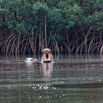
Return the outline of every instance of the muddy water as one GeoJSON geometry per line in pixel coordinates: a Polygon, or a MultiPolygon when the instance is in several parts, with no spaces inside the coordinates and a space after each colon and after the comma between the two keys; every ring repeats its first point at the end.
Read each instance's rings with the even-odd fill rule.
{"type": "Polygon", "coordinates": [[[10,57],[3,57],[3,55],[0,59],[0,103],[103,103],[103,57],[98,55],[60,55],[54,57],[54,63],[47,63],[41,64],[40,61],[40,57],[37,57],[38,61],[34,63],[30,62],[29,63],[25,63],[25,57],[16,58],[10,57]]]}

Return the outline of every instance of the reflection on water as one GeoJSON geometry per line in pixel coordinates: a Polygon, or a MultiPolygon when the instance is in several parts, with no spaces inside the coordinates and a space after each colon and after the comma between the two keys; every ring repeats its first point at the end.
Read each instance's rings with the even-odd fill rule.
{"type": "Polygon", "coordinates": [[[50,63],[44,63],[40,64],[42,65],[42,67],[44,77],[49,78],[51,77],[51,74],[53,70],[53,63],[52,62],[50,63]]]}
{"type": "Polygon", "coordinates": [[[61,55],[59,56],[55,56],[54,59],[55,63],[45,63],[41,64],[40,62],[32,63],[25,63],[25,57],[22,57],[18,59],[13,58],[9,57],[7,58],[1,57],[0,62],[0,103],[26,103],[30,102],[31,103],[64,103],[103,103],[103,56],[95,55],[61,55]]]}
{"type": "Polygon", "coordinates": [[[53,62],[49,62],[51,63],[41,63],[41,68],[43,73],[43,77],[45,81],[46,88],[48,89],[49,87],[47,86],[52,84],[50,82],[52,71],[53,73],[53,62]]]}

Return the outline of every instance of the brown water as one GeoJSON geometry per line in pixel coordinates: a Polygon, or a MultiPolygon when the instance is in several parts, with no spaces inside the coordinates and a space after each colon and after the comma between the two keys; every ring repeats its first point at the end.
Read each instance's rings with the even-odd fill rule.
{"type": "Polygon", "coordinates": [[[103,56],[95,55],[62,55],[58,56],[54,56],[54,63],[43,64],[39,63],[41,57],[37,57],[38,61],[39,62],[33,63],[25,63],[25,61],[24,61],[26,57],[21,57],[17,59],[13,57],[4,57],[2,56],[0,60],[0,103],[103,103],[103,56]]]}

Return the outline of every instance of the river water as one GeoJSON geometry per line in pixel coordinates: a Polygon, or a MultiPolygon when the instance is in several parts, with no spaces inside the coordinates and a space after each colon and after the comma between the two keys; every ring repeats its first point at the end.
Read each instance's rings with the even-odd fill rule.
{"type": "Polygon", "coordinates": [[[33,63],[29,62],[30,63],[25,63],[25,60],[26,56],[17,58],[11,57],[5,57],[1,56],[0,61],[0,103],[103,103],[103,55],[57,55],[59,56],[54,56],[54,63],[47,63],[41,64],[39,61],[40,61],[40,57],[36,56],[38,60],[37,62],[33,63]]]}

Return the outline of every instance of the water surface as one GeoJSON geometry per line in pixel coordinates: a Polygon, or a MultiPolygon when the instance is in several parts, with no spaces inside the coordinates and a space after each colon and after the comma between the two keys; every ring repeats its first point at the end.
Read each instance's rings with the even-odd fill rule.
{"type": "Polygon", "coordinates": [[[37,56],[38,62],[34,63],[25,63],[25,61],[24,61],[26,57],[21,57],[17,58],[11,57],[4,57],[2,56],[0,60],[0,103],[103,103],[103,56],[97,55],[59,55],[54,57],[54,63],[42,64],[38,61],[40,61],[40,57],[37,56]]]}

